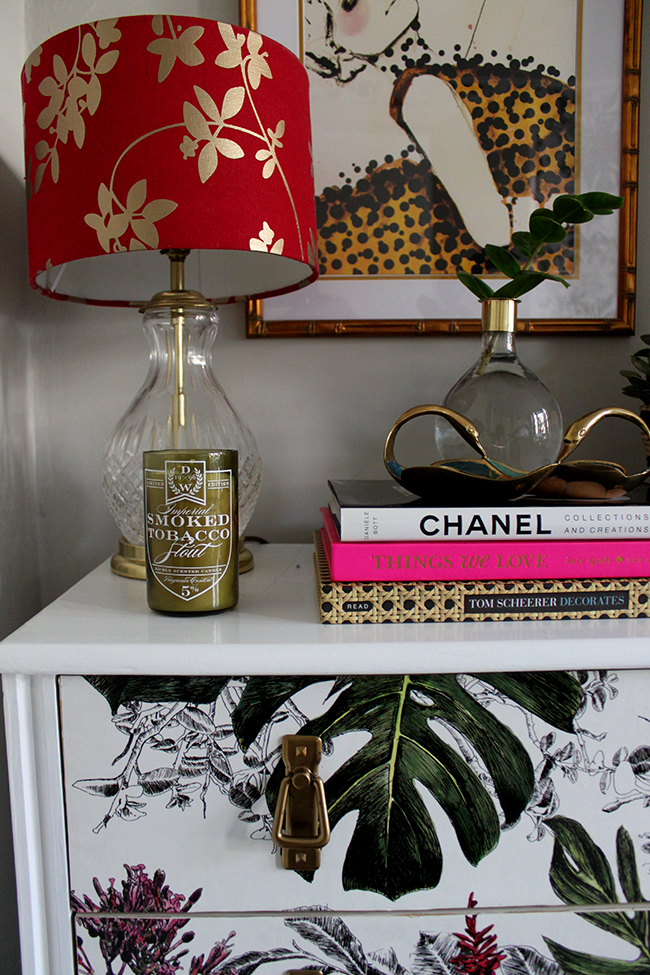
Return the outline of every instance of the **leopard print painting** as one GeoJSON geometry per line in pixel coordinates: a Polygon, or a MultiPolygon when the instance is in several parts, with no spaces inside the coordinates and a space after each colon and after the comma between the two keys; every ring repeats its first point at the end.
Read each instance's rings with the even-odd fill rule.
{"type": "MultiPolygon", "coordinates": [[[[396,74],[390,109],[391,117],[406,130],[411,142],[399,160],[387,155],[382,162],[371,160],[355,182],[349,175],[339,186],[327,186],[317,199],[321,273],[331,275],[453,275],[460,269],[476,274],[496,271],[466,229],[458,210],[403,120],[403,102],[414,79],[424,73],[444,79],[466,106],[498,191],[508,207],[512,221],[516,207],[526,201],[544,206],[555,194],[575,192],[575,78],[560,82],[554,69],[513,60],[507,66],[486,63],[478,56],[466,61],[457,57],[453,63],[409,67],[396,74]]],[[[537,269],[570,276],[574,271],[574,242],[572,233],[560,244],[550,245],[544,258],[537,263],[537,269]]]]}

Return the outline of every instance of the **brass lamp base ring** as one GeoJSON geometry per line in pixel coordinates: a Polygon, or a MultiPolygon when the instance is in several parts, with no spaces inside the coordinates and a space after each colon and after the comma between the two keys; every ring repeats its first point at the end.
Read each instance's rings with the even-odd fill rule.
{"type": "Polygon", "coordinates": [[[126,578],[135,579],[144,581],[146,577],[145,551],[143,546],[130,543],[122,536],[119,542],[118,552],[113,555],[111,559],[111,570],[116,574],[126,578]]]}
{"type": "MultiPolygon", "coordinates": [[[[111,569],[113,573],[126,578],[144,581],[146,577],[145,546],[129,543],[124,537],[120,537],[118,552],[111,557],[111,569]]],[[[241,538],[239,544],[239,571],[240,575],[252,570],[254,566],[254,558],[252,553],[245,545],[245,539],[241,538]]]]}

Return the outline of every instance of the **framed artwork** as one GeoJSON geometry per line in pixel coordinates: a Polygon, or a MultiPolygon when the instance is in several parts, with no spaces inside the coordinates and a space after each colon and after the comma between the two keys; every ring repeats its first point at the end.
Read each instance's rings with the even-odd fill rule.
{"type": "Polygon", "coordinates": [[[518,330],[560,334],[627,334],[634,332],[640,59],[642,0],[240,0],[240,22],[282,42],[302,59],[310,78],[320,280],[297,293],[247,304],[247,335],[255,338],[341,335],[374,336],[451,334],[481,330],[476,298],[456,279],[458,269],[498,278],[483,249],[487,243],[509,246],[513,232],[527,229],[530,214],[560,193],[602,191],[625,197],[622,210],[577,228],[544,255],[538,269],[567,276],[569,290],[549,282],[520,299],[518,330]]]}

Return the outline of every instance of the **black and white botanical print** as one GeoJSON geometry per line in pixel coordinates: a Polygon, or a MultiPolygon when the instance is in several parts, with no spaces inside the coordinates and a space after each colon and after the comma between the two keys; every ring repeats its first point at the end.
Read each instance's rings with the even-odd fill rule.
{"type": "MultiPolygon", "coordinates": [[[[559,812],[561,805],[557,782],[576,784],[584,776],[598,779],[603,795],[612,787],[615,770],[628,756],[627,749],[617,747],[607,761],[603,746],[610,732],[592,732],[589,726],[590,713],[603,713],[608,702],[618,697],[618,674],[608,671],[580,671],[572,673],[584,692],[582,702],[576,711],[570,735],[554,729],[539,730],[536,711],[506,698],[478,676],[459,675],[459,682],[487,708],[499,704],[517,708],[525,718],[528,737],[538,756],[535,768],[535,784],[525,811],[533,823],[533,829],[529,836],[530,841],[540,841],[546,834],[545,821],[559,812]]],[[[477,757],[467,753],[466,761],[477,763],[477,757]]],[[[604,807],[604,811],[612,811],[617,801],[604,807]]]]}
{"type": "Polygon", "coordinates": [[[281,758],[281,736],[300,732],[321,737],[325,756],[321,767],[332,831],[352,813],[354,824],[340,868],[343,890],[371,891],[395,901],[408,893],[436,889],[452,859],[448,828],[452,827],[458,855],[475,869],[495,852],[513,829],[532,842],[550,841],[549,821],[558,816],[579,817],[590,827],[600,818],[600,840],[609,814],[636,809],[632,831],[639,850],[650,852],[650,773],[650,730],[643,692],[644,683],[606,671],[566,673],[319,676],[291,676],[147,678],[111,677],[85,678],[107,701],[113,716],[97,697],[115,740],[111,766],[94,767],[92,748],[82,762],[88,773],[72,778],[73,793],[85,793],[97,810],[94,833],[113,832],[116,823],[145,820],[155,807],[184,829],[184,821],[205,818],[213,803],[225,797],[252,839],[270,841],[273,815],[284,768],[281,758]]]}
{"type": "Polygon", "coordinates": [[[113,727],[123,738],[114,755],[110,774],[89,767],[89,775],[74,779],[73,787],[104,803],[94,831],[111,830],[113,822],[144,819],[153,803],[164,804],[170,815],[205,815],[213,791],[225,794],[255,838],[267,838],[283,771],[280,755],[281,736],[298,730],[321,737],[328,762],[324,777],[331,828],[351,812],[357,817],[342,868],[343,889],[372,890],[394,901],[410,891],[436,888],[442,876],[444,857],[437,817],[446,816],[456,835],[461,854],[469,864],[477,865],[498,846],[502,832],[516,826],[533,801],[538,806],[537,790],[553,779],[539,774],[540,760],[548,766],[549,734],[557,733],[580,745],[576,721],[587,697],[579,679],[572,674],[390,675],[345,677],[157,678],[98,677],[86,679],[105,697],[111,709],[113,727]],[[428,808],[416,783],[437,802],[436,809],[428,808]],[[311,694],[309,714],[300,710],[307,691],[311,694]],[[522,718],[521,733],[509,719],[513,714],[522,718]],[[545,738],[535,730],[538,722],[543,725],[545,738]],[[367,857],[369,843],[376,855],[367,857]]]}
{"type": "MultiPolygon", "coordinates": [[[[283,921],[282,944],[269,948],[251,946],[241,951],[239,936],[234,929],[211,944],[200,944],[201,955],[195,945],[197,923],[190,913],[201,897],[200,888],[187,897],[170,889],[164,871],[157,869],[151,878],[143,865],[125,867],[126,877],[119,886],[113,879],[106,887],[96,878],[93,895],[71,895],[77,928],[76,946],[78,970],[85,975],[125,975],[128,971],[137,975],[166,975],[186,971],[193,975],[250,975],[263,966],[273,972],[299,968],[340,975],[493,975],[499,968],[506,975],[562,975],[558,965],[531,946],[499,945],[493,924],[479,924],[476,913],[457,917],[450,922],[465,930],[446,932],[420,931],[409,955],[402,964],[393,945],[376,950],[367,947],[343,918],[323,912],[323,907],[301,907],[283,921]],[[93,958],[99,948],[103,965],[96,968],[93,958]],[[149,916],[139,918],[140,911],[149,916]]],[[[467,908],[476,908],[476,901],[470,893],[467,908]]]]}
{"type": "Polygon", "coordinates": [[[118,774],[108,777],[82,779],[73,783],[75,788],[108,799],[108,805],[94,832],[107,828],[114,817],[127,821],[144,818],[149,802],[164,801],[167,809],[185,810],[194,805],[205,815],[211,789],[225,794],[237,809],[239,818],[256,826],[252,834],[255,838],[269,838],[271,817],[268,811],[254,811],[253,807],[264,794],[267,782],[281,750],[275,728],[289,721],[298,728],[308,720],[289,700],[277,711],[245,752],[240,748],[231,719],[245,687],[246,679],[182,679],[182,689],[189,700],[151,700],[158,690],[162,696],[180,693],[179,681],[138,681],[137,686],[118,678],[90,679],[107,698],[113,710],[112,724],[127,740],[113,762],[118,774]],[[135,699],[125,699],[132,694],[139,694],[135,699]]]}

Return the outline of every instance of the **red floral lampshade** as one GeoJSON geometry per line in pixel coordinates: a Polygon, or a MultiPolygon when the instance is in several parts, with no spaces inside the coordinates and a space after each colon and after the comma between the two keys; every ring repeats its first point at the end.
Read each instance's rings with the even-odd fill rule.
{"type": "Polygon", "coordinates": [[[159,256],[160,249],[191,249],[186,268],[194,286],[212,300],[270,296],[299,288],[317,278],[315,215],[307,73],[297,58],[280,44],[247,29],[205,19],[160,15],[140,15],[85,24],[53,36],[30,56],[23,71],[28,208],[29,270],[31,284],[46,295],[111,305],[140,304],[168,286],[168,262],[159,256]]]}

